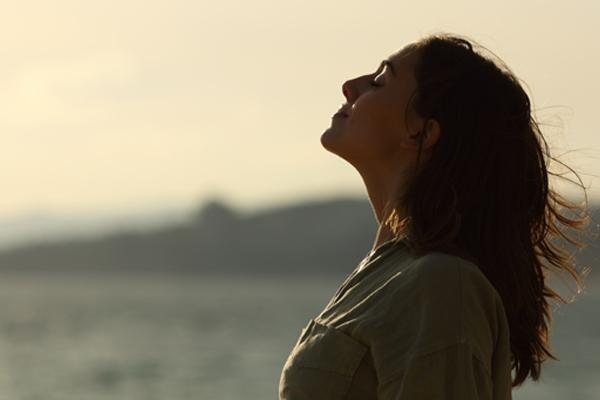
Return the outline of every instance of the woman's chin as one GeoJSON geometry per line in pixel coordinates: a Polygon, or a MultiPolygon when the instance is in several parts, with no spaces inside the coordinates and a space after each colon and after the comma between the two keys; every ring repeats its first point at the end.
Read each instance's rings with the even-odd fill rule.
{"type": "Polygon", "coordinates": [[[339,143],[340,132],[333,127],[329,127],[321,134],[320,141],[322,146],[327,150],[332,151],[336,147],[336,143],[339,143]]]}

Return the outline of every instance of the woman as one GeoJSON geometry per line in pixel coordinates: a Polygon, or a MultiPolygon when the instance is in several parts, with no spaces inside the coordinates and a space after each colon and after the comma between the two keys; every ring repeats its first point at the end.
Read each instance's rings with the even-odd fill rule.
{"type": "Polygon", "coordinates": [[[591,218],[570,219],[560,213],[561,207],[578,208],[549,188],[548,174],[559,176],[547,170],[548,148],[531,113],[529,98],[515,77],[503,63],[496,63],[476,52],[466,38],[448,34],[435,34],[408,45],[382,62],[375,72],[344,82],[343,93],[347,101],[320,139],[323,146],[355,166],[363,179],[379,225],[372,250],[343,283],[322,312],[305,326],[282,370],[279,385],[279,399],[368,399],[391,400],[458,399],[511,399],[511,389],[522,384],[528,376],[538,381],[542,362],[549,356],[558,361],[549,351],[549,327],[551,320],[548,299],[564,299],[545,284],[549,269],[568,272],[581,287],[582,279],[569,256],[549,240],[558,234],[579,247],[585,246],[559,231],[557,221],[571,228],[582,228],[591,218]]]}

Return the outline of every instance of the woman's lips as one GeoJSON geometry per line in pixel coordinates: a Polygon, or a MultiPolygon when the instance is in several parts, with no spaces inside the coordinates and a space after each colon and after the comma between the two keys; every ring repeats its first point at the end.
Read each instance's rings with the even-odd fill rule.
{"type": "Polygon", "coordinates": [[[346,114],[342,112],[338,112],[333,115],[334,119],[336,117],[347,117],[347,114],[346,114]]]}

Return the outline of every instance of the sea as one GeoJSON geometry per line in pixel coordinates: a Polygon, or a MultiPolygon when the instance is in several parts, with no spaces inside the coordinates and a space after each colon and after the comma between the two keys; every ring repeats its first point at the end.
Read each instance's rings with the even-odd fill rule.
{"type": "MultiPolygon", "coordinates": [[[[279,377],[284,363],[305,324],[324,307],[345,276],[306,277],[181,277],[101,275],[97,276],[12,276],[0,276],[0,400],[106,400],[111,399],[146,400],[202,400],[277,399],[279,377]]],[[[552,351],[561,361],[548,361],[543,365],[541,379],[513,389],[513,399],[527,400],[600,400],[600,290],[589,290],[570,304],[562,305],[553,312],[552,351]]]]}

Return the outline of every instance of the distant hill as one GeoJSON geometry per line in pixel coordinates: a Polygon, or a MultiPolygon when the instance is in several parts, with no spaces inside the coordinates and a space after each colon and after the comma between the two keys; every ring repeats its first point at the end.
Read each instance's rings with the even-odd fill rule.
{"type": "Polygon", "coordinates": [[[208,201],[186,221],[151,229],[145,228],[125,228],[92,236],[88,234],[50,240],[39,240],[0,251],[0,271],[25,273],[138,272],[197,273],[206,274],[241,274],[338,273],[349,272],[362,259],[372,246],[377,227],[371,205],[364,199],[338,199],[327,201],[316,201],[262,210],[249,215],[239,213],[220,201],[208,201]]]}
{"type": "MultiPolygon", "coordinates": [[[[263,210],[248,214],[242,214],[221,201],[213,200],[204,204],[186,220],[153,228],[125,228],[100,234],[40,241],[0,251],[0,272],[36,274],[45,273],[57,274],[100,273],[143,273],[213,275],[258,275],[345,274],[350,272],[372,247],[377,227],[371,206],[366,199],[343,198],[331,200],[307,202],[263,210]]],[[[596,243],[576,255],[581,264],[595,266],[599,261],[596,243]]],[[[591,211],[594,222],[599,220],[598,209],[594,207],[591,211]]],[[[591,275],[600,275],[600,266],[591,275]]]]}

